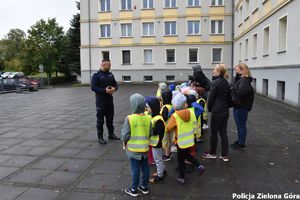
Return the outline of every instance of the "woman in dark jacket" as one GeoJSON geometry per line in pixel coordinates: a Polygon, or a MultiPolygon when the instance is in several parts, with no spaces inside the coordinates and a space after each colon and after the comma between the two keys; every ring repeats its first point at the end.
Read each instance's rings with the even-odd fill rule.
{"type": "Polygon", "coordinates": [[[254,99],[254,91],[251,85],[252,79],[251,74],[247,65],[242,63],[238,65],[235,68],[236,75],[235,80],[233,87],[240,101],[240,103],[236,105],[234,105],[234,110],[233,110],[235,122],[237,127],[238,135],[238,139],[230,146],[234,149],[245,149],[246,147],[245,143],[246,141],[247,129],[246,125],[248,116],[248,113],[252,108],[253,103],[254,99]]]}
{"type": "Polygon", "coordinates": [[[220,154],[219,158],[226,162],[229,161],[228,156],[228,144],[227,127],[229,115],[230,88],[227,80],[229,76],[226,69],[224,64],[219,64],[214,68],[213,73],[213,80],[211,85],[211,89],[209,93],[208,100],[208,111],[211,112],[211,122],[210,129],[211,127],[210,147],[210,151],[201,156],[204,158],[211,159],[215,159],[217,158],[216,154],[218,138],[218,132],[221,138],[222,148],[221,156],[220,154]]]}

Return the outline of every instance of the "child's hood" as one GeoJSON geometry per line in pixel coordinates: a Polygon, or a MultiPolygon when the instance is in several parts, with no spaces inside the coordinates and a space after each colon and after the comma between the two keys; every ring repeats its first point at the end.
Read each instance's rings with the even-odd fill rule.
{"type": "Polygon", "coordinates": [[[145,102],[144,97],[140,94],[136,93],[136,94],[131,95],[130,100],[130,102],[132,113],[144,113],[145,109],[145,102]]]}
{"type": "Polygon", "coordinates": [[[189,121],[190,119],[190,111],[188,109],[184,109],[182,110],[177,110],[175,111],[178,116],[185,122],[189,121]]]}
{"type": "Polygon", "coordinates": [[[152,113],[152,117],[157,116],[155,115],[159,115],[160,109],[160,103],[158,99],[156,97],[152,96],[146,96],[145,99],[146,103],[150,106],[152,113]]]}
{"type": "Polygon", "coordinates": [[[163,105],[170,104],[171,104],[172,98],[172,92],[170,90],[166,90],[162,92],[162,97],[163,105]]]}

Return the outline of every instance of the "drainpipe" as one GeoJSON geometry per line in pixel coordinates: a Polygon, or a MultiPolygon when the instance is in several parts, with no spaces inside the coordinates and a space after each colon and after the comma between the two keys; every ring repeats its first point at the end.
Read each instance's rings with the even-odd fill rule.
{"type": "Polygon", "coordinates": [[[233,77],[234,65],[233,67],[234,63],[234,28],[235,24],[234,15],[234,1],[232,1],[232,37],[231,52],[231,78],[232,80],[231,81],[233,82],[233,77]]]}
{"type": "Polygon", "coordinates": [[[89,32],[89,74],[90,84],[91,82],[91,72],[92,74],[91,67],[91,15],[90,4],[90,0],[88,0],[88,16],[89,30],[88,28],[89,32]]]}

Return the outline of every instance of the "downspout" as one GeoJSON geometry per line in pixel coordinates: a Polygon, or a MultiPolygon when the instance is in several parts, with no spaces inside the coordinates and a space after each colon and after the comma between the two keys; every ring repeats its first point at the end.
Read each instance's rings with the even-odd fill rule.
{"type": "Polygon", "coordinates": [[[233,67],[234,63],[234,27],[235,29],[234,25],[235,27],[234,12],[234,0],[232,3],[232,36],[231,51],[231,78],[232,80],[230,81],[233,81],[233,77],[234,65],[233,67]]]}
{"type": "Polygon", "coordinates": [[[91,66],[91,20],[90,5],[90,0],[88,0],[88,15],[89,31],[89,74],[90,84],[91,82],[91,73],[92,75],[91,66]]]}

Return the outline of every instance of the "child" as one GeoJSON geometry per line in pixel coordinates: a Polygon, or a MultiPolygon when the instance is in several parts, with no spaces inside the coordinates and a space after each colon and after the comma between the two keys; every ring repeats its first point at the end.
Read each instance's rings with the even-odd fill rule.
{"type": "Polygon", "coordinates": [[[122,140],[123,142],[130,160],[132,175],[132,184],[130,188],[125,189],[125,193],[135,197],[138,196],[138,189],[144,194],[148,194],[149,175],[149,171],[148,162],[147,156],[149,148],[149,139],[152,134],[151,116],[144,114],[145,106],[145,101],[143,96],[139,94],[135,94],[130,97],[131,110],[133,114],[129,115],[125,118],[124,124],[121,132],[122,134],[122,140]],[[141,185],[139,185],[140,179],[140,170],[142,170],[143,176],[141,185]]]}
{"type": "Polygon", "coordinates": [[[186,101],[186,97],[182,94],[178,94],[172,101],[175,111],[172,115],[168,123],[167,127],[167,131],[175,130],[175,143],[177,146],[178,154],[179,175],[176,179],[177,183],[184,184],[185,182],[184,176],[185,174],[185,161],[186,159],[190,162],[197,167],[200,176],[204,171],[204,166],[199,164],[199,163],[194,157],[190,155],[190,149],[195,145],[194,141],[193,120],[191,120],[191,111],[185,108],[186,101]]]}
{"type": "Polygon", "coordinates": [[[151,114],[152,118],[152,124],[153,136],[150,137],[150,145],[152,148],[152,152],[153,156],[157,169],[157,173],[154,173],[149,182],[156,183],[160,182],[164,180],[164,176],[167,175],[167,171],[165,170],[165,166],[163,161],[162,158],[163,154],[162,141],[164,137],[166,128],[165,122],[159,113],[160,111],[160,103],[158,99],[156,97],[146,96],[145,99],[149,114],[151,114]]]}

